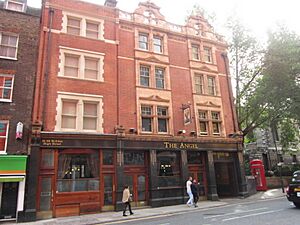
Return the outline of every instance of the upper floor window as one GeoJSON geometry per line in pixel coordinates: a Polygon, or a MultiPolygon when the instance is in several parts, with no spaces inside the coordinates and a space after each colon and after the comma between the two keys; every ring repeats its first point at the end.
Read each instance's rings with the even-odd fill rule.
{"type": "Polygon", "coordinates": [[[159,67],[155,68],[155,74],[156,84],[156,88],[164,89],[165,85],[164,86],[165,78],[165,70],[162,68],[157,68],[159,67]]]}
{"type": "Polygon", "coordinates": [[[204,53],[203,58],[205,62],[210,62],[211,64],[212,60],[212,49],[209,47],[203,47],[203,49],[204,53]]]}
{"type": "Polygon", "coordinates": [[[73,95],[75,96],[69,95],[59,95],[59,101],[57,119],[58,123],[56,129],[58,130],[91,131],[97,131],[102,132],[102,114],[101,110],[102,104],[102,97],[84,97],[73,95]]]}
{"type": "Polygon", "coordinates": [[[160,89],[166,89],[166,68],[161,67],[152,65],[140,65],[139,70],[139,85],[143,86],[144,87],[148,87],[160,89]]]}
{"type": "Polygon", "coordinates": [[[89,53],[85,53],[81,51],[74,50],[62,48],[60,50],[60,57],[61,61],[59,65],[60,69],[58,76],[61,76],[73,78],[84,79],[90,80],[103,81],[103,62],[104,58],[102,54],[96,53],[95,54],[89,53]]]}
{"type": "Polygon", "coordinates": [[[200,133],[202,135],[208,135],[208,112],[206,111],[199,110],[199,117],[200,133]]]}
{"type": "Polygon", "coordinates": [[[99,23],[98,23],[91,21],[86,21],[86,37],[97,39],[98,38],[99,30],[99,23]]]}
{"type": "Polygon", "coordinates": [[[193,43],[192,48],[192,59],[196,60],[200,60],[200,53],[199,48],[200,50],[199,45],[194,45],[193,43]]]}
{"type": "Polygon", "coordinates": [[[212,123],[212,127],[213,135],[220,135],[221,131],[221,123],[220,112],[218,112],[212,111],[211,114],[212,123]]]}
{"type": "Polygon", "coordinates": [[[203,94],[203,75],[201,74],[195,74],[194,78],[195,92],[198,94],[203,94]]]}
{"type": "Polygon", "coordinates": [[[140,85],[143,86],[149,87],[150,85],[150,68],[147,66],[140,66],[140,85]]]}
{"type": "Polygon", "coordinates": [[[166,133],[168,132],[168,118],[169,120],[168,113],[168,107],[158,106],[157,107],[157,112],[158,128],[158,132],[161,133],[161,132],[166,133]]]}
{"type": "Polygon", "coordinates": [[[211,95],[216,95],[216,87],[215,78],[210,76],[207,77],[208,87],[208,94],[211,95]]]}
{"type": "Polygon", "coordinates": [[[161,54],[163,53],[167,54],[167,46],[165,42],[164,43],[165,36],[164,38],[165,35],[161,33],[156,33],[145,31],[137,31],[136,34],[137,38],[137,43],[136,45],[138,49],[149,51],[155,53],[161,54]]]}
{"type": "Polygon", "coordinates": [[[80,28],[81,20],[78,18],[76,18],[68,17],[67,29],[67,33],[69,34],[76,35],[80,35],[80,28]]]}
{"type": "Polygon", "coordinates": [[[0,153],[4,153],[6,152],[6,148],[8,136],[8,131],[9,125],[8,121],[6,121],[0,120],[0,153]]]}
{"type": "Polygon", "coordinates": [[[145,50],[149,50],[149,42],[148,44],[149,40],[149,35],[145,33],[139,33],[139,48],[145,50]]]}
{"type": "Polygon", "coordinates": [[[200,135],[208,135],[210,134],[219,136],[221,133],[221,126],[222,122],[220,112],[216,111],[199,110],[198,112],[199,122],[200,131],[200,135]]]}
{"type": "Polygon", "coordinates": [[[162,53],[163,52],[162,37],[158,36],[154,36],[153,39],[153,48],[154,52],[158,53],[162,53]]]}
{"type": "Polygon", "coordinates": [[[142,131],[145,132],[152,132],[153,130],[152,131],[153,123],[153,113],[152,106],[143,106],[141,107],[142,125],[142,131]]]}
{"type": "Polygon", "coordinates": [[[25,4],[20,2],[12,1],[7,1],[6,8],[7,9],[20,12],[24,12],[25,6],[25,4]]]}
{"type": "Polygon", "coordinates": [[[7,102],[11,102],[12,98],[13,86],[14,76],[12,75],[8,75],[0,74],[0,102],[3,101],[7,102]]]}
{"type": "Polygon", "coordinates": [[[168,133],[169,129],[168,130],[169,124],[169,120],[168,107],[166,106],[158,106],[142,105],[141,108],[141,118],[142,132],[161,133],[168,133]]]}
{"type": "Polygon", "coordinates": [[[3,58],[16,59],[17,57],[18,37],[17,35],[9,34],[0,32],[0,58],[3,58]]]}
{"type": "Polygon", "coordinates": [[[63,25],[62,32],[67,33],[72,35],[76,35],[90,38],[95,39],[104,39],[104,21],[96,18],[85,17],[81,15],[72,14],[72,13],[63,12],[63,25]]]}

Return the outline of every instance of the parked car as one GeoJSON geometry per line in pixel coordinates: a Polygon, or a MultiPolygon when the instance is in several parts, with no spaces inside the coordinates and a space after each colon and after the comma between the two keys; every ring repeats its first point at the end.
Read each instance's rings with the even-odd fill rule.
{"type": "Polygon", "coordinates": [[[287,199],[292,202],[298,208],[300,208],[300,170],[293,172],[293,174],[292,179],[286,191],[287,195],[287,199]]]}

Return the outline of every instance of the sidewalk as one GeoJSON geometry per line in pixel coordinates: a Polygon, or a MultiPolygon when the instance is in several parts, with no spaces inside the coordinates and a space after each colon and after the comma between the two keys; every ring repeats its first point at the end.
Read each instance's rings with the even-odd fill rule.
{"type": "MultiPolygon", "coordinates": [[[[164,207],[152,208],[136,209],[133,211],[135,215],[124,217],[122,216],[122,212],[106,212],[102,213],[77,216],[57,218],[50,219],[27,223],[18,223],[24,225],[56,225],[60,224],[69,225],[84,225],[101,224],[116,221],[123,221],[133,219],[143,218],[174,214],[196,210],[209,208],[218,207],[231,204],[244,202],[258,200],[262,200],[276,198],[285,196],[281,189],[272,189],[265,192],[259,192],[247,198],[226,198],[219,201],[200,201],[197,208],[189,207],[184,204],[180,205],[168,206],[164,207]]],[[[4,225],[4,224],[8,225],[17,224],[12,222],[8,223],[0,223],[4,225]]]]}

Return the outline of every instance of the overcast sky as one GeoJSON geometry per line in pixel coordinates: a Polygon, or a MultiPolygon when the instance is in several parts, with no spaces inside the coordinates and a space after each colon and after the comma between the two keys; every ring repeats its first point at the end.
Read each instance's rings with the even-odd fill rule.
{"type": "MultiPolygon", "coordinates": [[[[263,42],[266,38],[267,31],[275,28],[277,23],[282,23],[287,25],[291,31],[293,30],[300,34],[300,0],[220,0],[152,0],[155,4],[161,8],[160,11],[165,17],[167,21],[178,24],[183,25],[186,15],[193,7],[193,5],[198,4],[210,14],[214,13],[216,17],[216,20],[214,24],[217,32],[224,35],[224,31],[222,28],[230,15],[237,14],[245,26],[249,28],[254,35],[263,42]]],[[[118,2],[117,7],[122,10],[129,12],[133,12],[137,7],[139,2],[143,2],[147,0],[117,0],[118,2]]],[[[28,0],[28,5],[40,8],[41,0],[28,0]]],[[[84,1],[91,2],[102,5],[104,4],[105,0],[82,0],[84,1]]]]}

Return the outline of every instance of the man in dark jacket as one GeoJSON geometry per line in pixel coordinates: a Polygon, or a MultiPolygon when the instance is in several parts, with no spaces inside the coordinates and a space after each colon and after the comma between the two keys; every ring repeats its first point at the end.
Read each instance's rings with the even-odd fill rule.
{"type": "Polygon", "coordinates": [[[198,207],[197,204],[199,198],[198,193],[198,187],[197,187],[198,185],[195,179],[194,179],[191,186],[191,190],[193,195],[194,205],[194,207],[198,207]]]}

